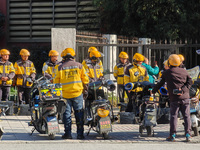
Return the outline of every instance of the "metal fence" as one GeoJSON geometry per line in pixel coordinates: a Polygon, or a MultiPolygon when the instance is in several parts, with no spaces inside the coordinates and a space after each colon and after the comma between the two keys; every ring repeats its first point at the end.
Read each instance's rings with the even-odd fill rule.
{"type": "MultiPolygon", "coordinates": [[[[134,54],[138,51],[138,47],[142,47],[142,52],[144,56],[148,58],[151,62],[157,61],[160,69],[163,67],[163,61],[167,59],[169,55],[174,53],[181,54],[185,57],[185,64],[186,68],[191,68],[200,65],[200,56],[196,54],[196,50],[200,48],[200,44],[189,45],[183,44],[173,44],[175,45],[169,44],[152,44],[148,45],[142,44],[98,44],[82,43],[78,43],[76,44],[77,56],[77,61],[82,62],[84,58],[88,57],[88,48],[91,46],[96,46],[99,51],[103,52],[104,48],[107,47],[111,51],[113,51],[114,46],[115,48],[116,46],[117,50],[115,54],[111,52],[113,54],[111,55],[116,55],[117,57],[117,62],[119,61],[118,56],[121,51],[124,51],[128,53],[130,57],[129,60],[131,62],[133,61],[132,58],[134,54]]],[[[107,71],[107,73],[112,73],[114,69],[107,71]]],[[[107,60],[111,59],[110,57],[106,57],[107,60]]],[[[112,65],[116,62],[112,62],[111,66],[114,66],[112,65]]],[[[105,65],[109,65],[111,64],[107,64],[105,65]]]]}

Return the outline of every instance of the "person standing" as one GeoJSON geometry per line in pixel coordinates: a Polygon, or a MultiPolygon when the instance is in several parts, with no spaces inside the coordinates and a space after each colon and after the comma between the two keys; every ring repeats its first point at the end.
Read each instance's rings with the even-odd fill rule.
{"type": "Polygon", "coordinates": [[[8,61],[9,59],[10,52],[6,49],[1,49],[0,53],[2,58],[0,60],[0,101],[8,101],[9,94],[10,92],[10,88],[12,84],[12,79],[13,79],[15,75],[15,71],[12,63],[8,61]]]}
{"type": "MultiPolygon", "coordinates": [[[[87,58],[83,60],[82,65],[85,67],[83,68],[87,68],[87,65],[88,67],[91,63],[92,65],[92,59],[91,61],[90,53],[93,51],[98,51],[101,55],[102,57],[103,55],[103,54],[99,52],[97,48],[95,47],[89,47],[88,52],[89,56],[87,58]]],[[[98,62],[98,66],[100,66],[101,71],[103,74],[103,65],[101,60],[99,58],[98,62]]]]}
{"type": "Polygon", "coordinates": [[[114,76],[117,81],[118,93],[120,103],[124,103],[125,88],[124,87],[124,73],[127,67],[128,66],[132,64],[130,63],[129,63],[128,59],[129,57],[127,53],[122,51],[123,52],[120,52],[119,56],[120,62],[115,65],[114,70],[114,76]]]}
{"type": "MultiPolygon", "coordinates": [[[[127,67],[125,71],[124,78],[124,84],[136,82],[149,81],[149,77],[147,71],[146,72],[146,68],[143,67],[142,64],[144,60],[144,56],[143,55],[139,53],[135,53],[133,57],[133,64],[127,67]]],[[[126,112],[134,112],[137,116],[138,114],[138,108],[136,108],[136,106],[135,99],[138,93],[141,95],[143,89],[141,87],[134,88],[136,89],[128,91],[130,92],[129,101],[126,110],[126,112]]]]}
{"type": "Polygon", "coordinates": [[[158,68],[157,63],[153,69],[149,64],[149,60],[146,58],[145,58],[143,63],[142,64],[146,69],[149,76],[149,82],[154,83],[155,83],[155,80],[153,76],[157,75],[159,72],[159,66],[158,68]]]}
{"type": "Polygon", "coordinates": [[[59,54],[56,50],[50,50],[49,55],[50,59],[43,64],[43,68],[46,64],[48,66],[47,70],[44,72],[43,70],[42,72],[45,76],[47,79],[53,79],[55,76],[56,71],[58,67],[61,63],[58,62],[58,58],[59,54]]]}
{"type": "Polygon", "coordinates": [[[31,88],[35,79],[36,74],[36,70],[32,61],[28,60],[29,55],[30,57],[30,52],[26,49],[21,49],[21,50],[19,54],[21,57],[21,59],[16,62],[15,62],[14,66],[15,70],[16,77],[15,75],[16,81],[16,85],[18,89],[18,95],[19,105],[21,105],[23,101],[23,96],[25,100],[26,105],[27,104],[29,104],[30,100],[30,94],[31,88]]]}
{"type": "Polygon", "coordinates": [[[190,111],[189,98],[190,98],[189,94],[189,90],[192,84],[192,79],[184,68],[178,67],[181,65],[181,61],[179,56],[175,54],[171,54],[168,59],[169,65],[170,65],[168,70],[164,71],[162,75],[161,80],[152,90],[152,94],[155,94],[161,86],[163,86],[167,81],[167,88],[169,93],[170,101],[170,134],[168,138],[165,140],[171,141],[175,141],[178,115],[179,110],[180,110],[183,116],[185,124],[184,127],[185,127],[185,131],[186,141],[190,141],[191,136],[190,134],[191,128],[190,115],[190,111]]]}
{"type": "Polygon", "coordinates": [[[62,88],[63,98],[67,100],[66,109],[63,115],[63,119],[64,123],[65,133],[62,137],[64,139],[72,139],[71,130],[71,123],[72,125],[71,117],[71,113],[72,107],[73,107],[75,114],[76,123],[77,127],[77,139],[84,139],[84,126],[83,128],[84,123],[84,119],[83,100],[83,94],[87,93],[87,89],[89,81],[89,79],[84,68],[82,64],[79,63],[74,60],[75,54],[75,53],[74,49],[70,48],[66,48],[63,52],[62,54],[64,62],[58,67],[58,71],[57,71],[55,79],[55,83],[60,83],[62,84],[62,88]]]}

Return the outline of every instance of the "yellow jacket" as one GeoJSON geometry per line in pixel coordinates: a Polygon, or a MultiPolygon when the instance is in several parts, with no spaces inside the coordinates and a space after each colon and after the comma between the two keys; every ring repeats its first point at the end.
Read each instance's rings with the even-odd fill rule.
{"type": "Polygon", "coordinates": [[[93,82],[98,80],[99,79],[101,78],[99,77],[103,77],[103,66],[101,60],[97,64],[93,65],[90,59],[86,59],[84,60],[83,60],[82,64],[84,67],[90,79],[90,82],[93,82]]]}
{"type": "Polygon", "coordinates": [[[15,71],[16,77],[15,75],[16,81],[16,85],[19,86],[26,88],[32,88],[30,87],[34,84],[26,81],[28,80],[25,79],[30,78],[33,80],[35,79],[36,74],[36,70],[32,61],[28,60],[26,61],[18,60],[14,65],[15,71]]]}
{"type": "Polygon", "coordinates": [[[5,63],[0,60],[0,85],[5,86],[11,86],[12,84],[12,79],[13,79],[15,75],[15,71],[12,63],[8,61],[5,62],[5,63]],[[6,81],[2,81],[1,78],[3,77],[8,77],[8,80],[6,81]]]}
{"type": "Polygon", "coordinates": [[[117,84],[119,84],[123,85],[124,83],[124,73],[127,67],[127,66],[132,65],[130,63],[122,64],[121,62],[119,63],[116,65],[115,64],[114,71],[114,76],[117,80],[117,84]]]}
{"type": "MultiPolygon", "coordinates": [[[[124,84],[126,84],[130,82],[132,83],[135,82],[149,81],[149,77],[145,68],[141,66],[138,66],[134,64],[131,65],[126,68],[126,69],[124,77],[124,84]]],[[[143,90],[141,87],[139,87],[133,90],[131,91],[135,92],[139,92],[143,90]]]]}
{"type": "Polygon", "coordinates": [[[62,87],[63,97],[67,99],[74,98],[80,96],[84,90],[82,89],[87,90],[87,84],[89,83],[89,79],[83,66],[83,65],[77,62],[76,62],[72,59],[67,59],[63,64],[58,67],[58,71],[57,71],[55,79],[55,83],[61,83],[62,85],[62,87]]]}
{"type": "MultiPolygon", "coordinates": [[[[49,79],[56,77],[55,76],[56,71],[57,73],[58,66],[62,63],[59,62],[53,63],[49,60],[47,61],[43,64],[43,68],[46,64],[48,66],[47,70],[45,72],[45,77],[47,77],[49,79]]],[[[44,71],[41,72],[44,74],[44,71]]]]}

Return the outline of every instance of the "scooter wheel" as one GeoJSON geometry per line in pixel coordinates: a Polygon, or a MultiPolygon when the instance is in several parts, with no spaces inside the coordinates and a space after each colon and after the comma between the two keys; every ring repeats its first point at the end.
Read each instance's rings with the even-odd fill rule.
{"type": "Polygon", "coordinates": [[[139,126],[139,133],[142,134],[143,134],[143,126],[139,126]]]}
{"type": "Polygon", "coordinates": [[[104,139],[109,139],[109,136],[107,131],[106,133],[104,133],[102,134],[104,139]]]}
{"type": "Polygon", "coordinates": [[[192,128],[194,132],[194,135],[197,136],[199,135],[198,127],[194,127],[192,128]]]}
{"type": "Polygon", "coordinates": [[[53,133],[49,134],[49,138],[50,140],[54,140],[55,139],[55,135],[56,134],[53,133]]]}
{"type": "Polygon", "coordinates": [[[154,133],[153,128],[153,126],[147,126],[146,128],[147,132],[147,136],[153,136],[154,135],[153,131],[154,133]]]}

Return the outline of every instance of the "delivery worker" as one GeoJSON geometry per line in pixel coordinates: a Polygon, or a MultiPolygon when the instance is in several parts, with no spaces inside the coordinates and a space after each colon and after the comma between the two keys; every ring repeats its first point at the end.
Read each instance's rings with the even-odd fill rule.
{"type": "Polygon", "coordinates": [[[12,79],[13,79],[15,75],[15,71],[12,63],[8,61],[9,59],[10,52],[6,49],[1,49],[0,53],[2,58],[0,60],[0,101],[8,101],[8,99],[10,91],[10,87],[12,84],[12,79]]]}
{"type": "Polygon", "coordinates": [[[115,65],[114,70],[114,76],[117,81],[118,90],[119,100],[119,101],[123,103],[124,101],[125,90],[124,87],[124,73],[127,67],[128,66],[132,64],[128,62],[130,61],[128,59],[129,57],[127,53],[122,51],[123,52],[120,52],[119,56],[120,62],[115,65]]]}
{"type": "Polygon", "coordinates": [[[103,66],[99,65],[101,54],[99,51],[93,51],[95,50],[91,51],[89,57],[91,58],[89,58],[91,62],[92,63],[86,63],[88,64],[84,66],[89,77],[90,81],[91,82],[95,82],[95,81],[103,79],[103,76],[102,67],[103,66]]]}
{"type": "MultiPolygon", "coordinates": [[[[87,66],[92,64],[92,59],[91,61],[90,53],[93,51],[98,51],[96,47],[89,47],[88,52],[88,56],[89,54],[88,58],[84,59],[82,63],[82,64],[85,68],[89,68],[87,66]]],[[[103,74],[103,65],[101,60],[99,59],[97,63],[98,65],[99,66],[100,66],[101,71],[103,74]]],[[[102,57],[104,55],[100,52],[98,52],[101,54],[102,57]]]]}
{"type": "MultiPolygon", "coordinates": [[[[142,66],[143,60],[144,62],[144,57],[143,55],[139,53],[135,53],[133,57],[133,64],[127,67],[124,76],[124,83],[126,84],[130,82],[132,83],[135,82],[149,81],[149,77],[145,67],[142,66]]],[[[137,115],[138,115],[138,111],[136,107],[135,99],[137,95],[138,94],[142,95],[142,90],[144,90],[140,87],[138,87],[133,90],[129,91],[130,92],[129,101],[126,110],[126,112],[133,112],[137,115]]]]}
{"type": "Polygon", "coordinates": [[[185,129],[186,141],[190,141],[190,137],[191,137],[190,133],[191,129],[190,114],[189,90],[192,84],[192,80],[186,70],[180,67],[181,61],[179,56],[175,54],[171,54],[169,57],[168,61],[170,66],[170,68],[164,72],[163,73],[161,79],[161,81],[153,88],[152,92],[153,94],[157,92],[159,88],[165,84],[166,81],[167,83],[167,88],[169,93],[170,101],[170,134],[168,138],[166,139],[169,141],[175,141],[176,131],[176,130],[178,115],[179,110],[180,110],[183,116],[185,124],[185,129]]]}
{"type": "Polygon", "coordinates": [[[19,105],[21,105],[23,101],[23,96],[25,100],[26,105],[27,104],[29,104],[30,100],[30,94],[31,88],[35,79],[36,74],[36,70],[32,61],[28,60],[29,55],[30,57],[30,52],[26,49],[21,49],[20,53],[19,54],[21,57],[21,59],[16,62],[15,62],[14,66],[15,70],[16,77],[15,75],[16,81],[16,85],[18,89],[18,93],[19,105]]]}
{"type": "Polygon", "coordinates": [[[65,60],[58,68],[55,79],[55,83],[61,83],[62,85],[63,98],[67,100],[66,109],[63,115],[65,134],[61,137],[64,139],[72,139],[71,130],[71,123],[72,125],[71,116],[71,108],[73,107],[75,114],[77,129],[77,139],[84,139],[84,134],[83,136],[84,130],[84,126],[83,128],[84,123],[83,118],[84,120],[83,101],[83,94],[81,93],[87,93],[87,86],[89,82],[89,80],[85,70],[82,64],[79,63],[74,60],[75,54],[75,53],[74,49],[70,48],[66,48],[63,53],[64,60],[65,60]]]}
{"type": "Polygon", "coordinates": [[[62,64],[58,62],[58,58],[59,54],[56,50],[50,50],[49,55],[50,59],[43,64],[43,68],[46,64],[48,66],[47,70],[44,72],[43,70],[43,73],[47,79],[53,79],[55,77],[56,69],[59,64],[62,64]]]}

